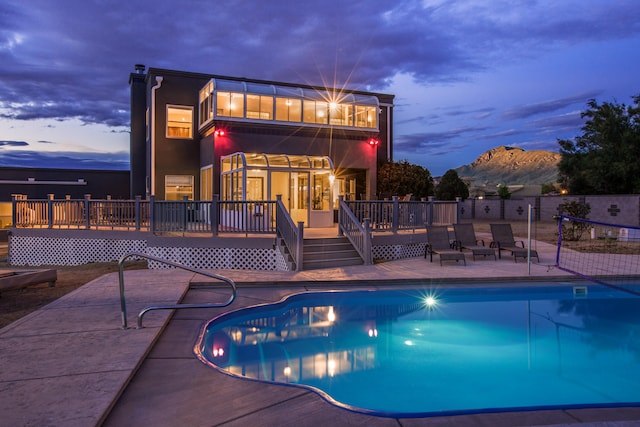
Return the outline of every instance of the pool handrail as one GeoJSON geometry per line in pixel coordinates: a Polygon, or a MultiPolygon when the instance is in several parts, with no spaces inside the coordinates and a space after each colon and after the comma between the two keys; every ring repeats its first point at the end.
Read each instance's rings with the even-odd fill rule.
{"type": "Polygon", "coordinates": [[[235,299],[237,295],[237,287],[235,283],[232,279],[213,273],[208,272],[146,254],[137,252],[131,252],[124,255],[120,258],[118,263],[119,271],[119,287],[122,322],[122,329],[127,329],[126,301],[124,291],[124,263],[128,258],[137,257],[146,259],[178,268],[225,282],[232,288],[232,294],[226,302],[222,303],[179,304],[149,306],[145,308],[138,314],[137,323],[137,329],[141,329],[143,317],[147,312],[152,310],[169,309],[202,308],[208,308],[225,307],[231,304],[235,299]]]}

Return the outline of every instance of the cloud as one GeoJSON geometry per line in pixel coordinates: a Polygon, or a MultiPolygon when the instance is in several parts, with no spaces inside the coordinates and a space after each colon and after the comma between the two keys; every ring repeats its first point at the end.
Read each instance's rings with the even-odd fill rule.
{"type": "Polygon", "coordinates": [[[573,131],[577,132],[584,124],[585,120],[581,117],[582,111],[572,111],[567,113],[553,116],[548,116],[544,118],[532,121],[529,125],[530,129],[535,129],[541,133],[560,135],[569,131],[573,131]]]}
{"type": "Polygon", "coordinates": [[[578,104],[585,106],[588,100],[594,98],[602,92],[600,91],[591,91],[593,92],[584,93],[569,97],[563,98],[537,103],[520,106],[507,110],[504,114],[504,118],[509,119],[519,119],[526,118],[537,115],[556,111],[578,104]]]}
{"type": "Polygon", "coordinates": [[[19,150],[21,151],[4,151],[0,159],[0,166],[11,167],[32,167],[37,164],[38,167],[72,169],[120,170],[129,170],[129,153],[94,153],[64,152],[44,152],[19,150]]]}
{"type": "Polygon", "coordinates": [[[397,136],[394,140],[394,148],[401,151],[410,151],[426,149],[429,150],[442,147],[449,146],[451,141],[459,138],[467,134],[484,131],[488,128],[480,127],[467,127],[454,129],[438,132],[427,132],[410,134],[397,136]]]}
{"type": "Polygon", "coordinates": [[[23,141],[2,140],[0,140],[0,141],[0,147],[21,147],[30,145],[27,142],[23,141]]]}
{"type": "MultiPolygon", "coordinates": [[[[356,0],[346,3],[335,0],[319,3],[305,3],[220,0],[210,23],[202,18],[202,11],[210,8],[210,2],[193,0],[180,7],[180,19],[176,19],[175,3],[144,0],[137,2],[80,2],[72,0],[47,1],[37,0],[29,3],[4,3],[0,8],[0,82],[0,106],[12,110],[3,117],[19,120],[50,118],[63,120],[77,118],[86,123],[98,123],[116,127],[127,126],[129,103],[127,79],[135,64],[140,62],[156,67],[316,84],[346,84],[355,89],[383,90],[397,73],[407,73],[420,82],[453,81],[463,79],[469,73],[495,67],[497,59],[514,61],[554,45],[627,36],[639,33],[640,2],[619,0],[614,7],[597,2],[586,5],[577,1],[556,2],[544,1],[525,3],[516,8],[509,2],[427,2],[407,0],[390,3],[382,0],[356,0]]],[[[560,107],[547,104],[512,112],[517,118],[560,107]]]]}

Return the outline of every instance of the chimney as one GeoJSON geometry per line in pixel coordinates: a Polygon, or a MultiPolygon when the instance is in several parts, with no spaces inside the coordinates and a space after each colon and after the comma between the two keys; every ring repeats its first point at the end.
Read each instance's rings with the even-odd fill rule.
{"type": "Polygon", "coordinates": [[[135,66],[135,70],[136,74],[144,74],[145,68],[146,68],[144,64],[136,64],[135,66]]]}

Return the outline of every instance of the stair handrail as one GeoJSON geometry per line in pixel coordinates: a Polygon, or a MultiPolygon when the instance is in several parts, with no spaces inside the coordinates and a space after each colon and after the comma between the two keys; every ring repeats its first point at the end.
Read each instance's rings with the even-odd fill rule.
{"type": "Polygon", "coordinates": [[[338,221],[339,235],[343,235],[347,237],[362,259],[365,265],[372,265],[372,241],[371,243],[372,233],[369,218],[365,218],[362,224],[360,222],[342,198],[340,195],[339,200],[338,221]]]}
{"type": "Polygon", "coordinates": [[[302,223],[299,223],[297,228],[283,203],[281,195],[276,195],[276,236],[283,239],[282,240],[287,248],[296,266],[296,271],[302,271],[303,253],[303,227],[302,223]]]}
{"type": "Polygon", "coordinates": [[[232,294],[226,302],[222,303],[179,304],[149,306],[145,308],[138,314],[137,323],[137,329],[141,329],[143,317],[147,312],[152,310],[169,309],[204,308],[212,308],[225,307],[231,304],[235,299],[237,295],[237,287],[235,283],[232,279],[217,274],[204,271],[188,266],[142,253],[136,252],[131,252],[123,255],[118,261],[119,273],[119,284],[120,300],[122,320],[122,329],[127,329],[126,301],[124,290],[124,263],[128,258],[137,257],[154,261],[215,279],[221,280],[229,285],[232,290],[232,294]]]}

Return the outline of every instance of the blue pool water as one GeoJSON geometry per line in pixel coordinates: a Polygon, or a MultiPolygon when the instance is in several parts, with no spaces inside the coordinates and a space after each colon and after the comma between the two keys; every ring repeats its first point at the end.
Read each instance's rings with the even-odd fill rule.
{"type": "Polygon", "coordinates": [[[571,284],[564,286],[489,287],[481,289],[409,289],[386,291],[322,292],[294,295],[281,302],[232,312],[210,321],[203,330],[195,351],[202,361],[231,375],[270,382],[309,387],[333,403],[352,410],[384,416],[424,416],[463,413],[575,407],[640,405],[640,299],[636,296],[602,287],[571,284]]]}

